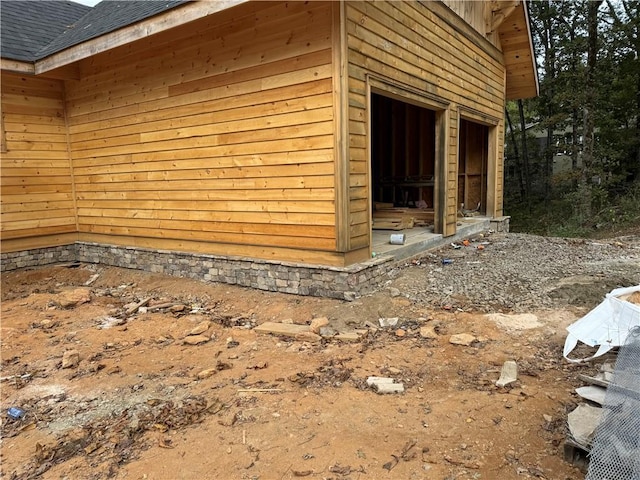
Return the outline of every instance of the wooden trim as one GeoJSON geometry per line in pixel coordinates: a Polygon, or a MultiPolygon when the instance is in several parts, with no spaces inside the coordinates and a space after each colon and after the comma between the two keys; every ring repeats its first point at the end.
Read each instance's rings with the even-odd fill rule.
{"type": "Polygon", "coordinates": [[[2,58],[0,60],[0,64],[1,70],[33,75],[35,72],[35,68],[34,64],[10,59],[2,58]]]}
{"type": "Polygon", "coordinates": [[[218,0],[214,1],[205,1],[189,2],[184,6],[173,9],[163,14],[155,16],[87,41],[51,55],[35,63],[35,73],[40,74],[112,49],[191,22],[200,18],[211,15],[247,2],[249,0],[218,0]]]}
{"type": "Polygon", "coordinates": [[[449,107],[450,102],[438,96],[425,91],[422,91],[389,78],[378,74],[366,73],[366,82],[371,86],[374,93],[380,93],[397,100],[412,104],[416,106],[433,110],[444,110],[449,107]]]}
{"type": "Polygon", "coordinates": [[[533,36],[531,30],[531,25],[529,15],[529,10],[528,5],[526,1],[522,1],[522,6],[524,13],[527,31],[527,36],[528,38],[532,61],[531,61],[535,83],[535,96],[538,96],[540,92],[539,85],[539,80],[536,59],[534,44],[533,43],[533,36]]]}
{"type": "Polygon", "coordinates": [[[497,125],[493,125],[488,130],[488,139],[487,152],[488,156],[487,169],[487,184],[486,207],[486,214],[494,218],[498,216],[497,213],[498,209],[497,200],[498,170],[498,131],[499,129],[497,125]]]}
{"type": "Polygon", "coordinates": [[[348,141],[349,137],[348,86],[346,23],[346,14],[344,0],[332,3],[333,75],[335,131],[335,175],[336,181],[335,194],[336,228],[336,251],[341,252],[346,252],[350,250],[349,220],[349,164],[348,141]]]}
{"type": "Polygon", "coordinates": [[[69,173],[71,181],[72,192],[72,198],[76,232],[79,231],[78,208],[77,202],[76,185],[72,155],[72,151],[69,131],[68,110],[66,103],[66,88],[62,88],[62,99],[64,106],[63,111],[65,127],[65,140],[69,173]]]}
{"type": "Polygon", "coordinates": [[[6,132],[4,122],[4,113],[0,111],[0,153],[7,153],[6,132]]]}
{"type": "Polygon", "coordinates": [[[435,153],[434,176],[436,180],[434,184],[434,233],[441,234],[448,236],[455,234],[455,225],[454,231],[450,232],[447,228],[448,224],[446,216],[447,210],[448,175],[449,127],[449,109],[436,111],[436,124],[435,153]]]}
{"type": "Polygon", "coordinates": [[[496,126],[502,119],[482,112],[472,108],[460,105],[462,106],[458,106],[458,114],[460,118],[491,127],[496,126]]]}

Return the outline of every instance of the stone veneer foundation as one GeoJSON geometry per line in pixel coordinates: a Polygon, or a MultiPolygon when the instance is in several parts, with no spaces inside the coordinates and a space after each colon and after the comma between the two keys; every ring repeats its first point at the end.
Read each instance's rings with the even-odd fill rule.
{"type": "Polygon", "coordinates": [[[382,282],[387,279],[395,264],[390,257],[375,258],[366,262],[343,268],[249,259],[240,257],[229,257],[130,247],[113,246],[94,243],[77,242],[69,245],[0,254],[1,272],[14,270],[19,268],[39,266],[62,262],[80,262],[102,264],[206,281],[234,284],[269,291],[352,300],[359,295],[371,292],[382,282]]]}

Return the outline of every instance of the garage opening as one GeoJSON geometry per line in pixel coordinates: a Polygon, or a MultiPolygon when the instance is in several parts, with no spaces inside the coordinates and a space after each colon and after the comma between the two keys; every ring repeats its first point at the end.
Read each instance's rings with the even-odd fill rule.
{"type": "Polygon", "coordinates": [[[484,125],[461,119],[459,135],[458,179],[457,203],[459,210],[459,215],[465,216],[480,215],[485,215],[487,210],[487,181],[488,159],[489,127],[484,125]]]}
{"type": "Polygon", "coordinates": [[[372,228],[375,236],[376,232],[403,231],[409,234],[416,234],[421,230],[428,230],[433,234],[435,194],[434,196],[436,155],[436,112],[413,104],[372,92],[371,101],[372,219],[372,228]]]}

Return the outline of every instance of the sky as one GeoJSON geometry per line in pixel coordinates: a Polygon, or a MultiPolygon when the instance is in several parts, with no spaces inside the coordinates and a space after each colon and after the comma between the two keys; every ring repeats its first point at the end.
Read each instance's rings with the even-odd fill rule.
{"type": "Polygon", "coordinates": [[[74,1],[77,3],[78,3],[90,6],[95,6],[98,2],[99,4],[100,0],[72,0],[74,1]]]}

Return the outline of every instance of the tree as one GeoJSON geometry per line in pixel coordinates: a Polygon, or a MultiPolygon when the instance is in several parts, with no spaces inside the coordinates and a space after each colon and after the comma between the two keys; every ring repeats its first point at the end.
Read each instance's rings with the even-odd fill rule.
{"type": "Polygon", "coordinates": [[[594,160],[594,126],[596,99],[597,94],[596,87],[596,75],[598,40],[598,10],[603,0],[593,0],[588,3],[588,12],[587,23],[588,33],[585,95],[584,104],[584,134],[583,162],[581,179],[580,214],[583,219],[591,217],[591,205],[592,201],[591,190],[591,177],[594,160]]]}

